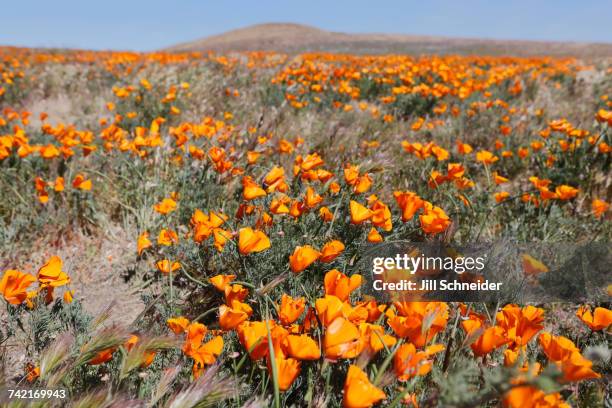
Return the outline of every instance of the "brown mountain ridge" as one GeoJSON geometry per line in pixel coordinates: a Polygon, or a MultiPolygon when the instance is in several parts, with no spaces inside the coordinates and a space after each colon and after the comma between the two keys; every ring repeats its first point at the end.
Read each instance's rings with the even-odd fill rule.
{"type": "Polygon", "coordinates": [[[236,51],[253,51],[257,50],[293,53],[313,51],[338,52],[365,54],[385,54],[389,53],[408,54],[465,54],[533,56],[538,55],[591,57],[612,57],[612,43],[593,43],[571,42],[455,38],[400,34],[354,34],[328,31],[305,25],[289,23],[271,23],[254,25],[168,47],[164,51],[217,51],[221,52],[236,51]]]}

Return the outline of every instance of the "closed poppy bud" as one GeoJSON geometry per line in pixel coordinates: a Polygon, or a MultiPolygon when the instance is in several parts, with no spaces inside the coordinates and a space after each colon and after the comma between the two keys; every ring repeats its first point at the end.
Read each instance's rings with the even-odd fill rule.
{"type": "Polygon", "coordinates": [[[305,309],[305,299],[302,297],[295,299],[283,293],[281,300],[281,304],[279,310],[279,320],[283,325],[287,326],[295,322],[301,315],[305,309]]]}
{"type": "Polygon", "coordinates": [[[386,394],[382,390],[371,384],[366,374],[357,365],[350,365],[345,382],[344,388],[343,405],[344,408],[367,408],[386,398],[386,394]]]}
{"type": "Polygon", "coordinates": [[[293,253],[290,257],[290,265],[291,269],[294,273],[298,273],[304,270],[321,256],[321,253],[308,245],[296,247],[293,253]]]}
{"type": "Polygon", "coordinates": [[[360,204],[355,201],[351,200],[350,203],[350,209],[351,223],[356,224],[360,224],[370,219],[373,215],[372,211],[366,207],[360,204]]]}
{"type": "Polygon", "coordinates": [[[178,316],[180,317],[173,318],[169,318],[166,322],[171,331],[176,334],[181,334],[185,332],[189,324],[190,323],[188,319],[182,316],[178,316]]]}
{"type": "Polygon", "coordinates": [[[245,255],[249,254],[253,252],[260,252],[265,250],[270,247],[270,241],[268,237],[263,232],[258,230],[254,230],[249,227],[240,229],[239,234],[239,240],[238,245],[240,254],[245,255]]]}
{"type": "Polygon", "coordinates": [[[328,263],[332,261],[344,251],[345,247],[342,241],[334,240],[329,242],[324,245],[321,251],[321,256],[320,261],[323,262],[328,263]]]}

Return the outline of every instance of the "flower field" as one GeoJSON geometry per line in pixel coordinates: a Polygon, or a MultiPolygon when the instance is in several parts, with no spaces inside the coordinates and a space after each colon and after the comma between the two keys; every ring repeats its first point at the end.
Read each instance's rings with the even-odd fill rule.
{"type": "MultiPolygon", "coordinates": [[[[611,238],[612,66],[608,60],[536,57],[357,55],[320,53],[289,55],[268,52],[204,53],[143,53],[39,50],[3,47],[0,56],[0,385],[67,390],[68,400],[42,401],[40,406],[108,407],[297,406],[324,407],[599,407],[610,403],[610,304],[499,304],[421,301],[381,303],[362,292],[368,270],[357,270],[364,248],[395,241],[463,243],[508,239],[523,242],[609,242],[611,238]]],[[[546,267],[534,259],[535,273],[547,273],[546,267]]],[[[12,400],[7,406],[26,406],[12,400]]]]}

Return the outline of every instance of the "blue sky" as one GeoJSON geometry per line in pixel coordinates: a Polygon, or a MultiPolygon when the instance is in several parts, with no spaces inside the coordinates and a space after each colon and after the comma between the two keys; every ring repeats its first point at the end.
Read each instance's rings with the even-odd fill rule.
{"type": "Polygon", "coordinates": [[[131,0],[79,0],[17,0],[5,2],[1,7],[0,44],[5,45],[83,48],[94,49],[123,49],[149,51],[252,24],[270,22],[292,22],[313,25],[327,30],[349,32],[379,32],[484,38],[550,40],[600,42],[612,42],[612,0],[442,0],[366,1],[320,0],[284,1],[254,0],[218,0],[214,1],[160,0],[137,1],[131,0]]]}

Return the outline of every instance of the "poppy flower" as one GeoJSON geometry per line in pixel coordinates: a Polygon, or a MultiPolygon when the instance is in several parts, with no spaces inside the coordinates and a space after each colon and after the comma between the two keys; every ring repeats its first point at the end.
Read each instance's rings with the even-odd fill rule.
{"type": "Polygon", "coordinates": [[[219,326],[224,330],[231,330],[236,328],[250,317],[253,312],[252,308],[248,304],[236,301],[235,301],[230,305],[221,305],[219,308],[219,326]]]}
{"type": "Polygon", "coordinates": [[[144,250],[151,247],[152,245],[151,241],[149,239],[149,235],[147,231],[144,231],[138,238],[137,243],[137,247],[138,255],[140,256],[144,250]]]}
{"type": "Polygon", "coordinates": [[[397,343],[397,339],[394,337],[385,333],[383,326],[362,322],[364,323],[359,324],[359,328],[363,342],[364,342],[365,348],[370,354],[374,354],[386,347],[388,348],[393,346],[397,343]]]}
{"type": "Polygon", "coordinates": [[[171,262],[171,261],[167,259],[163,259],[155,263],[158,270],[164,274],[168,274],[177,270],[181,267],[180,263],[177,261],[171,262]]]}
{"type": "Polygon", "coordinates": [[[325,357],[330,359],[353,358],[359,355],[363,349],[364,345],[361,338],[361,334],[358,328],[351,322],[342,316],[338,316],[326,328],[323,344],[325,352],[325,357]]]}
{"type": "Polygon", "coordinates": [[[238,245],[240,254],[245,255],[255,252],[260,252],[265,250],[270,247],[270,241],[263,231],[255,230],[249,227],[239,229],[239,240],[238,245]]]}
{"type": "Polygon", "coordinates": [[[450,219],[442,209],[438,207],[432,205],[431,203],[425,202],[424,209],[424,213],[418,217],[420,221],[422,230],[426,233],[431,234],[437,234],[443,232],[447,229],[450,224],[450,219]]]}
{"type": "Polygon", "coordinates": [[[154,205],[154,210],[160,214],[165,215],[169,214],[171,212],[175,211],[177,207],[177,204],[175,200],[171,198],[164,198],[161,202],[154,205]]]}
{"type": "Polygon", "coordinates": [[[279,310],[279,319],[282,324],[286,326],[291,324],[295,322],[301,315],[305,309],[305,299],[302,297],[293,299],[290,295],[283,294],[281,298],[281,304],[279,310]]]}
{"type": "Polygon", "coordinates": [[[497,313],[496,318],[497,325],[501,327],[505,330],[507,336],[511,342],[511,347],[522,346],[526,345],[529,341],[534,336],[543,328],[544,310],[530,305],[521,308],[516,305],[506,305],[501,311],[497,313]]]}
{"type": "Polygon", "coordinates": [[[31,383],[35,381],[40,375],[40,367],[36,367],[31,363],[27,363],[25,368],[26,376],[27,381],[31,383]]]}
{"type": "Polygon", "coordinates": [[[188,319],[182,316],[178,316],[180,317],[173,318],[169,318],[166,322],[171,331],[175,333],[176,334],[181,334],[185,332],[190,323],[188,319]]]}
{"type": "Polygon", "coordinates": [[[327,243],[322,247],[320,261],[326,263],[331,262],[343,252],[345,248],[344,244],[338,240],[334,240],[327,243]]]}
{"type": "Polygon", "coordinates": [[[0,292],[8,303],[18,305],[22,303],[27,297],[27,288],[37,280],[34,276],[15,270],[6,270],[4,273],[0,282],[0,292]]]}
{"type": "Polygon", "coordinates": [[[310,265],[316,261],[321,255],[321,253],[309,245],[296,247],[292,255],[291,254],[289,259],[290,263],[290,266],[293,273],[299,273],[306,269],[310,265]]]}
{"type": "Polygon", "coordinates": [[[346,301],[348,298],[351,292],[358,288],[362,282],[362,276],[358,274],[354,274],[349,277],[335,269],[332,270],[327,272],[324,278],[325,295],[334,295],[342,301],[346,301]]]}
{"type": "Polygon", "coordinates": [[[303,203],[308,209],[312,209],[322,202],[323,198],[319,195],[315,193],[314,189],[312,187],[308,187],[306,191],[303,203]]]}
{"type": "Polygon", "coordinates": [[[115,351],[116,351],[116,348],[109,348],[100,351],[86,364],[91,365],[97,365],[105,363],[111,360],[115,351]]]}
{"type": "Polygon", "coordinates": [[[612,310],[602,307],[596,307],[593,312],[587,306],[581,306],[576,313],[579,319],[585,323],[590,329],[594,331],[598,331],[606,329],[612,324],[612,310]]]}
{"type": "Polygon", "coordinates": [[[247,321],[238,326],[238,334],[239,340],[242,345],[249,354],[250,358],[253,360],[258,360],[267,355],[269,350],[268,343],[268,327],[273,330],[274,326],[274,321],[267,321],[267,325],[265,321],[257,321],[251,322],[247,321]]]}
{"type": "Polygon", "coordinates": [[[422,376],[427,374],[431,371],[432,365],[431,356],[444,350],[444,346],[440,344],[433,345],[428,347],[423,351],[417,351],[415,345],[411,343],[408,343],[401,345],[394,355],[394,370],[396,375],[400,381],[405,381],[416,376],[422,376]]]}
{"type": "Polygon", "coordinates": [[[316,360],[320,358],[321,354],[320,348],[314,340],[307,335],[288,335],[286,341],[287,345],[286,346],[287,352],[290,356],[299,360],[316,360]]]}
{"type": "Polygon", "coordinates": [[[64,185],[64,178],[62,177],[57,177],[54,183],[54,191],[59,192],[65,191],[64,190],[65,186],[64,185]]]}
{"type": "Polygon", "coordinates": [[[375,229],[377,228],[372,227],[368,233],[367,238],[368,242],[373,243],[378,243],[383,242],[383,238],[381,234],[375,229]]]}
{"type": "Polygon", "coordinates": [[[158,237],[157,241],[158,245],[170,246],[176,243],[178,243],[179,239],[177,234],[175,231],[167,229],[162,229],[159,234],[158,237]]]}
{"type": "Polygon", "coordinates": [[[478,319],[469,319],[461,322],[462,327],[466,333],[467,338],[471,340],[470,346],[475,356],[479,357],[488,354],[492,351],[506,344],[509,340],[506,338],[504,330],[500,327],[496,326],[486,327],[482,320],[478,319]]]}
{"type": "Polygon", "coordinates": [[[498,185],[506,183],[510,180],[500,175],[496,172],[495,171],[493,175],[494,177],[494,181],[496,185],[498,185]]]}
{"type": "MultiPolygon", "coordinates": [[[[301,364],[298,360],[291,358],[285,358],[281,356],[275,356],[275,362],[278,382],[279,390],[281,391],[285,391],[290,388],[293,383],[300,373],[301,369],[301,364]]],[[[268,367],[270,374],[272,371],[269,360],[268,363],[268,367]]]]}
{"type": "Polygon", "coordinates": [[[543,408],[570,408],[570,405],[564,402],[564,401],[559,393],[546,394],[535,386],[529,385],[522,385],[511,388],[505,395],[503,399],[504,407],[511,408],[522,408],[526,407],[543,408]]]}
{"type": "Polygon", "coordinates": [[[198,346],[191,351],[189,355],[194,361],[193,369],[192,371],[195,378],[199,377],[203,371],[205,365],[209,365],[214,364],[217,358],[222,352],[224,344],[223,338],[220,336],[215,336],[207,342],[198,346]]]}
{"type": "Polygon", "coordinates": [[[86,180],[84,176],[81,174],[77,174],[74,179],[72,184],[74,188],[76,188],[82,190],[87,191],[91,190],[92,186],[92,184],[91,180],[86,180]]]}
{"type": "Polygon", "coordinates": [[[348,371],[344,386],[343,407],[346,408],[367,408],[386,398],[386,394],[382,390],[371,384],[366,374],[357,365],[350,365],[348,371]]]}
{"type": "Polygon", "coordinates": [[[236,277],[236,275],[216,275],[210,278],[209,279],[210,283],[218,290],[225,293],[225,290],[229,283],[233,281],[236,277]]]}
{"type": "Polygon", "coordinates": [[[510,195],[509,193],[505,191],[501,191],[494,194],[495,201],[498,203],[500,203],[506,200],[510,195]]]}
{"type": "Polygon", "coordinates": [[[57,256],[53,256],[38,270],[38,280],[42,287],[59,287],[68,284],[70,280],[66,273],[62,271],[62,260],[57,256]]]}
{"type": "Polygon", "coordinates": [[[262,188],[249,176],[245,176],[242,180],[243,190],[243,198],[246,200],[252,200],[266,195],[266,191],[262,188]]]}
{"type": "Polygon", "coordinates": [[[594,199],[591,204],[592,211],[595,217],[598,218],[602,217],[607,211],[609,207],[609,204],[603,200],[599,199],[594,199]]]}
{"type": "Polygon", "coordinates": [[[391,312],[388,313],[388,323],[398,337],[407,338],[417,347],[422,347],[446,327],[448,316],[448,305],[443,302],[395,302],[394,305],[400,315],[396,315],[391,312]]]}
{"type": "Polygon", "coordinates": [[[328,208],[324,206],[319,209],[319,215],[321,219],[325,222],[330,222],[333,218],[333,214],[328,208]]]}
{"type": "Polygon", "coordinates": [[[482,150],[476,153],[476,161],[483,163],[485,165],[490,165],[498,161],[500,159],[492,153],[486,150],[482,150]]]}
{"type": "Polygon", "coordinates": [[[232,304],[232,302],[236,300],[242,302],[248,295],[249,291],[241,285],[237,284],[232,285],[226,285],[224,291],[225,298],[226,304],[232,304]]]}
{"type": "Polygon", "coordinates": [[[570,186],[566,185],[561,185],[556,187],[555,192],[559,200],[568,200],[576,197],[579,191],[579,190],[570,186]]]}
{"type": "Polygon", "coordinates": [[[350,203],[350,211],[351,223],[356,224],[360,224],[370,219],[374,215],[372,211],[366,207],[360,204],[355,201],[351,200],[350,203]]]}

